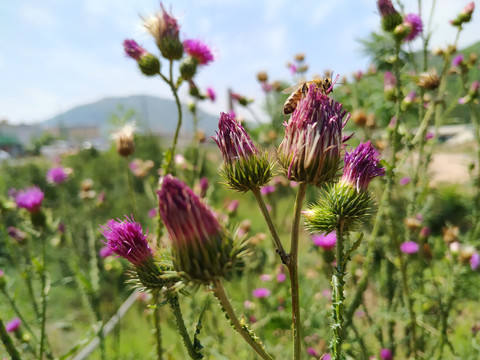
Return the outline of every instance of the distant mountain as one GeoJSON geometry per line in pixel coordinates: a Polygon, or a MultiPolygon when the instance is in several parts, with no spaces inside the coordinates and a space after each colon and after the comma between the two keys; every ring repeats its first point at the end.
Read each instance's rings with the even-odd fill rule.
{"type": "MultiPolygon", "coordinates": [[[[104,135],[114,126],[113,122],[115,117],[124,117],[128,112],[134,115],[130,118],[136,121],[138,127],[146,132],[151,132],[166,134],[174,134],[178,116],[176,103],[174,101],[146,95],[133,95],[135,96],[105,98],[96,102],[79,106],[40,123],[42,128],[63,127],[72,127],[93,126],[98,125],[104,135]]],[[[197,108],[199,122],[198,127],[205,132],[207,136],[213,135],[218,123],[218,118],[197,108]]],[[[191,134],[193,125],[192,117],[186,106],[182,105],[183,120],[181,130],[183,134],[191,134]]]]}

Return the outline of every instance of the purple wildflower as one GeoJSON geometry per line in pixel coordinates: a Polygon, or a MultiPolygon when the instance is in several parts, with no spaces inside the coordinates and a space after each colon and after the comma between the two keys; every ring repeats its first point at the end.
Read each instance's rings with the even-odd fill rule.
{"type": "Polygon", "coordinates": [[[471,86],[466,96],[463,97],[458,100],[459,104],[464,104],[469,102],[477,98],[478,97],[478,93],[480,86],[480,81],[476,80],[474,81],[473,81],[471,86]]]}
{"type": "Polygon", "coordinates": [[[380,14],[382,18],[382,28],[386,31],[390,32],[394,30],[397,25],[401,24],[402,20],[401,16],[394,7],[391,0],[377,0],[377,6],[379,10],[380,14]]]}
{"type": "Polygon", "coordinates": [[[480,263],[480,256],[478,252],[474,252],[476,253],[473,253],[470,259],[470,265],[472,269],[472,270],[476,270],[479,267],[480,263]]]}
{"type": "Polygon", "coordinates": [[[404,253],[408,254],[412,254],[418,252],[419,248],[419,246],[416,242],[412,241],[405,241],[407,242],[403,242],[400,246],[400,250],[404,253]]]}
{"type": "Polygon", "coordinates": [[[272,277],[270,274],[261,274],[263,275],[259,275],[261,276],[259,277],[261,281],[266,282],[271,281],[272,277]]]}
{"type": "Polygon", "coordinates": [[[5,329],[8,333],[14,332],[18,330],[20,328],[21,324],[21,320],[18,318],[14,318],[6,324],[5,329]]]}
{"type": "Polygon", "coordinates": [[[425,140],[429,140],[434,138],[435,136],[433,132],[427,132],[425,135],[425,140]]]}
{"type": "Polygon", "coordinates": [[[308,355],[312,356],[313,357],[318,358],[319,354],[318,353],[314,348],[310,347],[308,347],[307,350],[308,355]]]}
{"type": "Polygon", "coordinates": [[[213,54],[208,46],[200,40],[189,39],[182,42],[186,53],[196,60],[197,60],[199,64],[203,65],[207,65],[214,60],[213,54]]]}
{"type": "Polygon", "coordinates": [[[398,13],[396,9],[394,7],[391,1],[392,0],[378,0],[377,2],[377,6],[379,10],[381,16],[383,17],[391,15],[396,14],[398,13]]]}
{"type": "Polygon", "coordinates": [[[431,234],[431,229],[429,227],[425,226],[420,230],[419,236],[422,238],[428,238],[431,234]]]}
{"type": "Polygon", "coordinates": [[[388,71],[386,71],[384,75],[384,92],[389,92],[394,90],[396,86],[397,80],[395,76],[392,72],[388,71]]]}
{"type": "Polygon", "coordinates": [[[199,198],[186,184],[170,175],[166,175],[163,179],[162,188],[157,193],[159,197],[159,211],[169,235],[175,260],[174,264],[177,270],[186,275],[187,279],[203,283],[208,283],[214,278],[227,275],[228,271],[234,267],[235,258],[240,252],[234,245],[232,240],[218,222],[216,214],[203,203],[199,198]]]}
{"type": "Polygon", "coordinates": [[[327,353],[326,354],[325,353],[321,359],[324,360],[331,360],[331,354],[327,353]]]}
{"type": "Polygon", "coordinates": [[[383,360],[393,360],[393,355],[390,349],[384,348],[380,350],[380,358],[383,360]]]}
{"type": "Polygon", "coordinates": [[[423,24],[421,19],[419,15],[412,13],[405,15],[405,17],[403,23],[409,27],[411,29],[404,39],[406,41],[411,41],[415,39],[423,30],[423,24]]]}
{"type": "Polygon", "coordinates": [[[55,184],[59,184],[64,182],[68,177],[68,175],[63,167],[54,167],[56,168],[52,168],[47,171],[46,179],[48,183],[55,184]]]}
{"type": "Polygon", "coordinates": [[[136,266],[143,264],[148,259],[152,257],[152,251],[149,247],[146,234],[144,234],[140,223],[135,222],[132,215],[131,219],[126,216],[124,221],[111,219],[108,221],[106,226],[100,225],[101,231],[106,240],[105,244],[109,248],[116,254],[126,259],[136,266]]]}
{"type": "Polygon", "coordinates": [[[410,177],[407,176],[402,178],[399,181],[399,185],[403,186],[409,184],[411,181],[410,177]]]}
{"type": "Polygon", "coordinates": [[[241,158],[245,159],[251,156],[259,153],[248,134],[243,127],[234,117],[222,112],[220,118],[218,126],[219,126],[219,130],[213,140],[216,142],[222,153],[223,157],[225,163],[232,163],[241,158]]]}
{"type": "Polygon", "coordinates": [[[226,209],[226,211],[230,214],[231,214],[235,213],[239,205],[239,200],[235,200],[237,199],[230,201],[226,209]]]}
{"type": "Polygon", "coordinates": [[[334,178],[338,171],[343,144],[348,138],[342,136],[342,131],[349,117],[346,111],[342,109],[342,104],[335,101],[322,93],[313,83],[309,88],[307,95],[301,99],[286,126],[284,138],[278,149],[278,157],[287,174],[287,177],[291,180],[319,185],[334,178]]]}
{"type": "Polygon", "coordinates": [[[286,279],[286,274],[284,272],[280,272],[277,276],[277,282],[281,283],[285,281],[286,279]]]}
{"type": "Polygon", "coordinates": [[[334,248],[336,243],[336,235],[335,231],[325,235],[324,234],[316,235],[312,236],[312,240],[315,245],[321,247],[325,250],[330,250],[334,248]]]}
{"type": "Polygon", "coordinates": [[[216,94],[213,88],[212,87],[208,87],[206,90],[206,96],[213,102],[214,102],[216,98],[216,94]]]}
{"type": "Polygon", "coordinates": [[[385,173],[385,169],[380,164],[379,155],[372,145],[370,141],[361,144],[356,148],[350,152],[346,152],[344,162],[345,163],[343,176],[340,181],[354,187],[359,191],[363,191],[367,190],[369,184],[372,179],[378,176],[383,176],[385,173]]]}
{"type": "Polygon", "coordinates": [[[273,185],[268,185],[263,187],[262,186],[261,193],[263,195],[267,195],[272,193],[275,192],[275,186],[273,185]]]}
{"type": "Polygon", "coordinates": [[[15,201],[18,207],[24,208],[28,210],[29,212],[34,213],[39,211],[44,198],[44,193],[36,186],[17,191],[15,198],[15,201]]]}
{"type": "Polygon", "coordinates": [[[151,208],[148,212],[148,217],[150,218],[154,218],[157,214],[157,208],[151,208]]]}
{"type": "Polygon", "coordinates": [[[252,292],[253,297],[258,298],[266,298],[270,296],[271,295],[271,291],[269,289],[265,288],[256,288],[258,289],[254,289],[252,292]]]}
{"type": "Polygon", "coordinates": [[[13,239],[19,243],[21,243],[26,239],[27,235],[25,232],[19,229],[12,226],[9,226],[7,229],[8,235],[13,239]]]}
{"type": "Polygon", "coordinates": [[[199,182],[200,196],[201,198],[205,197],[207,191],[209,186],[208,178],[206,177],[202,177],[199,182]]]}
{"type": "Polygon", "coordinates": [[[134,40],[128,39],[123,42],[124,50],[127,56],[137,61],[138,61],[144,56],[148,54],[149,53],[134,40]]]}
{"type": "Polygon", "coordinates": [[[459,54],[455,56],[451,63],[453,67],[457,67],[461,64],[462,64],[464,60],[464,56],[461,54],[459,54]]]}
{"type": "Polygon", "coordinates": [[[410,104],[414,102],[417,98],[417,94],[416,91],[413,90],[409,92],[404,99],[404,103],[406,104],[410,104]]]}
{"type": "Polygon", "coordinates": [[[162,3],[160,4],[161,12],[152,17],[145,20],[144,25],[145,27],[155,39],[158,47],[164,57],[170,60],[179,60],[183,55],[183,45],[179,38],[179,26],[176,19],[171,14],[167,13],[162,3]]]}

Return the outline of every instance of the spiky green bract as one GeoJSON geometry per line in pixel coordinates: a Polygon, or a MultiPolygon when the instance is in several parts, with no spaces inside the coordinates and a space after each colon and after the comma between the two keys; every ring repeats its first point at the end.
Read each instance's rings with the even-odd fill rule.
{"type": "Polygon", "coordinates": [[[245,252],[246,248],[244,240],[234,239],[220,224],[212,210],[207,207],[187,185],[170,175],[163,177],[162,189],[157,192],[159,197],[159,212],[167,230],[171,241],[174,267],[177,271],[186,281],[201,284],[210,284],[214,279],[224,278],[229,279],[241,263],[241,257],[245,252]]]}
{"type": "Polygon", "coordinates": [[[377,0],[377,6],[379,10],[380,14],[382,18],[382,29],[388,32],[392,32],[398,25],[402,23],[403,20],[401,15],[397,11],[392,4],[391,0],[377,0]]]}
{"type": "Polygon", "coordinates": [[[255,188],[259,188],[269,182],[272,176],[273,168],[273,164],[266,153],[262,153],[256,148],[248,134],[240,123],[237,122],[235,118],[225,113],[221,113],[218,126],[219,130],[214,139],[222,153],[224,164],[221,173],[230,188],[241,192],[246,192],[255,188]]]}
{"type": "Polygon", "coordinates": [[[321,90],[312,83],[305,97],[300,100],[292,116],[286,125],[285,136],[277,151],[279,161],[290,180],[312,184],[318,186],[335,178],[339,169],[343,144],[348,138],[342,137],[342,130],[348,120],[349,116],[346,111],[342,109],[343,105],[323,94],[321,90]]]}
{"type": "Polygon", "coordinates": [[[131,278],[130,282],[134,284],[134,287],[142,291],[146,291],[167,290],[172,291],[179,288],[178,283],[181,279],[174,269],[172,262],[163,255],[161,256],[156,256],[152,258],[140,265],[134,266],[134,271],[131,272],[131,278]]]}
{"type": "Polygon", "coordinates": [[[359,191],[355,188],[344,183],[340,182],[333,184],[328,184],[325,188],[321,190],[321,196],[322,198],[318,204],[313,205],[307,210],[303,212],[305,219],[305,224],[308,230],[313,233],[329,233],[337,229],[338,225],[343,221],[343,229],[345,233],[354,230],[373,213],[374,207],[374,201],[371,195],[368,191],[359,191]]]}
{"type": "Polygon", "coordinates": [[[151,76],[157,75],[159,74],[161,65],[159,59],[154,55],[149,53],[141,57],[138,61],[138,65],[141,71],[144,75],[151,76]]]}
{"type": "Polygon", "coordinates": [[[231,163],[224,163],[224,164],[220,172],[225,181],[225,183],[230,189],[245,193],[254,188],[263,186],[271,180],[273,173],[273,164],[266,153],[262,155],[257,154],[257,155],[246,158],[240,158],[236,161],[231,163]]]}

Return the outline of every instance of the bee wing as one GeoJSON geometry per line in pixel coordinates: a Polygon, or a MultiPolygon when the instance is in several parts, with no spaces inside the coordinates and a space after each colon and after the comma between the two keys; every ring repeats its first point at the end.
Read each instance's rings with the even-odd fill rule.
{"type": "Polygon", "coordinates": [[[302,87],[304,83],[300,83],[293,86],[287,88],[282,91],[282,94],[290,94],[297,91],[298,90],[302,87]]]}

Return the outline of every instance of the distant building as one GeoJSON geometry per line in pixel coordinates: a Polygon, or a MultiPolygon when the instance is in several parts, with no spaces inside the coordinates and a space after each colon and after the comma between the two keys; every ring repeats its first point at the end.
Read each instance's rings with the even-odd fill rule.
{"type": "Polygon", "coordinates": [[[24,148],[30,144],[35,137],[39,136],[40,130],[38,125],[19,124],[17,125],[9,123],[7,119],[0,119],[0,148],[8,153],[13,156],[17,156],[22,153],[24,148]]]}
{"type": "Polygon", "coordinates": [[[66,126],[49,128],[44,130],[44,131],[49,133],[58,138],[61,138],[67,141],[69,145],[75,147],[80,148],[83,144],[87,142],[92,144],[96,144],[100,142],[102,138],[101,130],[100,127],[87,125],[88,126],[74,126],[68,127],[66,126]]]}

